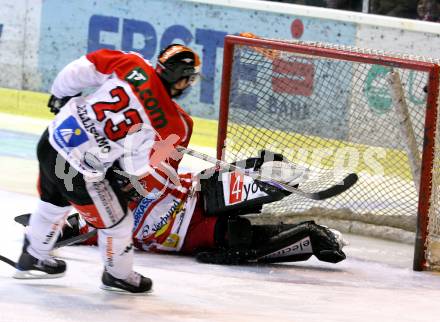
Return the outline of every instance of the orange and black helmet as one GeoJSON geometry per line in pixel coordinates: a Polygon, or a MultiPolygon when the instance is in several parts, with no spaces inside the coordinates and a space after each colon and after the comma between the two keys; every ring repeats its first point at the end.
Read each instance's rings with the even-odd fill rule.
{"type": "Polygon", "coordinates": [[[193,83],[196,81],[200,74],[201,63],[198,54],[191,49],[183,45],[177,44],[171,44],[162,50],[159,55],[156,67],[156,71],[161,78],[169,84],[173,84],[183,78],[188,78],[193,83]]]}

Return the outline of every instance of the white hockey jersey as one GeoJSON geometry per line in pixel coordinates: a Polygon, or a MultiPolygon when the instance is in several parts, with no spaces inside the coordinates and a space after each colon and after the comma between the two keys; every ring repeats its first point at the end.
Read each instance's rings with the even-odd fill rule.
{"type": "MultiPolygon", "coordinates": [[[[155,145],[172,136],[174,146],[178,145],[187,146],[192,132],[193,121],[170,97],[151,64],[136,53],[126,53],[119,51],[103,49],[88,54],[66,66],[57,76],[51,90],[52,94],[59,98],[75,95],[90,87],[97,88],[91,95],[71,99],[56,116],[49,126],[49,139],[52,146],[77,170],[90,180],[100,180],[111,165],[117,160],[124,171],[139,177],[151,170],[150,161],[155,145]]],[[[176,169],[179,161],[171,160],[170,165],[176,169]]]]}

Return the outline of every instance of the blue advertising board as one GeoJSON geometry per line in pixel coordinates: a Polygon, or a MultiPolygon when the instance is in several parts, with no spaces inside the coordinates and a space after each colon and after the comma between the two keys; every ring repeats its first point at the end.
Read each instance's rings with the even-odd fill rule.
{"type": "MultiPolygon", "coordinates": [[[[203,78],[179,103],[194,116],[217,119],[220,91],[224,35],[248,31],[264,37],[320,41],[351,45],[355,43],[356,25],[345,22],[254,10],[217,6],[201,3],[173,0],[87,1],[48,0],[43,1],[40,37],[39,60],[39,71],[42,81],[40,90],[47,91],[58,71],[69,62],[88,52],[101,48],[108,48],[139,52],[154,63],[155,57],[160,49],[173,42],[183,43],[193,48],[200,53],[203,63],[202,70],[203,78]]],[[[292,118],[297,114],[291,113],[292,118]]]]}

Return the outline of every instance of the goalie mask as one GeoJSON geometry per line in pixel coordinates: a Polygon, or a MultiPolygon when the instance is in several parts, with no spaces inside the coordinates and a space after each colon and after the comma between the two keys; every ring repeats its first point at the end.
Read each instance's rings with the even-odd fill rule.
{"type": "MultiPolygon", "coordinates": [[[[175,83],[185,78],[190,82],[188,87],[194,85],[200,76],[200,69],[201,63],[198,55],[191,49],[183,45],[177,44],[171,44],[160,52],[156,67],[156,71],[160,77],[169,88],[173,87],[175,83]]],[[[180,94],[184,90],[181,90],[180,94]]]]}

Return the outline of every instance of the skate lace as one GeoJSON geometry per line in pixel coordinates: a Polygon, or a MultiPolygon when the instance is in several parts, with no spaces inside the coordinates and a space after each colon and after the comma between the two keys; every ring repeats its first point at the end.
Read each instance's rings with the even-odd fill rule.
{"type": "Polygon", "coordinates": [[[134,271],[132,271],[129,276],[125,279],[123,280],[126,282],[130,284],[135,286],[139,286],[141,281],[142,275],[134,271]]]}

